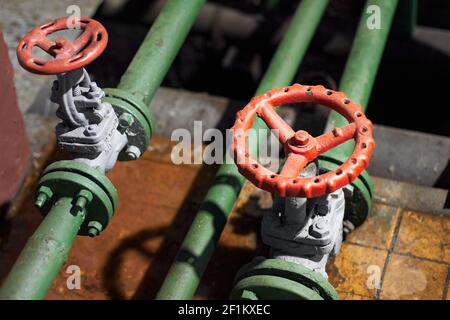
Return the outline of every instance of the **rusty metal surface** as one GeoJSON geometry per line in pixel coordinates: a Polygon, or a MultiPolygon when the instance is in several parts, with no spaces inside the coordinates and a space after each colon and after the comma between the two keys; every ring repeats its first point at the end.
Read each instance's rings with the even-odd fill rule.
{"type": "Polygon", "coordinates": [[[15,197],[22,183],[29,168],[31,154],[24,126],[22,115],[19,110],[17,102],[13,79],[13,70],[9,58],[6,45],[3,39],[3,33],[0,31],[0,64],[2,68],[0,75],[0,126],[1,130],[0,135],[0,144],[3,150],[0,154],[0,215],[3,215],[8,208],[10,203],[15,197]]]}

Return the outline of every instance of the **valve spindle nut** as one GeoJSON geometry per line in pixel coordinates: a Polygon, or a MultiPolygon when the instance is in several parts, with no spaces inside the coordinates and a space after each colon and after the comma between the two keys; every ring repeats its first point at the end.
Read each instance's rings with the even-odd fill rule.
{"type": "Polygon", "coordinates": [[[309,135],[306,131],[300,130],[301,131],[296,132],[294,136],[293,137],[293,142],[298,146],[304,146],[308,144],[309,140],[309,135]]]}

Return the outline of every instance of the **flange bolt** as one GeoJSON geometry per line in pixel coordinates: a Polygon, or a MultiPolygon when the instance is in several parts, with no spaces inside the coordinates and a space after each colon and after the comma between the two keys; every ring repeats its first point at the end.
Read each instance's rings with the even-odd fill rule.
{"type": "Polygon", "coordinates": [[[322,219],[317,221],[310,226],[309,231],[310,235],[311,235],[316,238],[322,238],[327,236],[330,232],[326,227],[326,222],[322,219]]]}
{"type": "Polygon", "coordinates": [[[128,147],[126,151],[126,154],[129,160],[134,160],[138,159],[141,154],[139,148],[133,145],[132,145],[128,147]]]}
{"type": "Polygon", "coordinates": [[[100,222],[96,221],[90,221],[88,224],[88,234],[90,237],[94,237],[99,235],[103,228],[102,224],[100,222]]]}
{"type": "Polygon", "coordinates": [[[53,195],[53,193],[50,188],[49,188],[45,186],[41,186],[38,191],[35,203],[35,206],[40,209],[42,208],[53,195]]]}
{"type": "Polygon", "coordinates": [[[119,118],[119,127],[118,129],[122,134],[125,133],[126,129],[130,127],[133,124],[134,120],[133,116],[131,114],[124,112],[126,113],[122,113],[119,118]]]}
{"type": "Polygon", "coordinates": [[[75,208],[76,212],[80,212],[85,209],[86,205],[90,203],[91,200],[92,202],[93,197],[92,193],[90,191],[86,190],[82,190],[78,193],[75,204],[75,208]]]}

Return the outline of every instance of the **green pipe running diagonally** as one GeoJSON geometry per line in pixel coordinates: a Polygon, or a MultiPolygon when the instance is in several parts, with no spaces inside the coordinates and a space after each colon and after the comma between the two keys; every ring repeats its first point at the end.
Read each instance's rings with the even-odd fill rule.
{"type": "MultiPolygon", "coordinates": [[[[43,221],[28,241],[0,289],[0,299],[44,299],[60,269],[65,262],[69,251],[77,234],[88,234],[89,228],[86,224],[88,217],[103,212],[104,216],[95,218],[104,222],[103,227],[91,225],[91,231],[96,227],[101,231],[110,219],[117,205],[117,191],[102,172],[74,160],[56,162],[49,166],[40,181],[41,186],[36,204],[43,211],[47,213],[43,221]]],[[[158,16],[122,78],[116,89],[105,89],[106,95],[105,101],[110,102],[116,111],[131,113],[142,126],[142,135],[135,139],[141,139],[142,148],[146,148],[151,135],[152,120],[148,105],[166,74],[206,0],[169,0],[158,16]]]]}
{"type": "MultiPolygon", "coordinates": [[[[214,182],[207,194],[189,230],[156,298],[159,299],[188,299],[192,298],[198,286],[200,279],[206,268],[236,200],[244,183],[244,178],[238,171],[237,167],[232,162],[227,160],[219,169],[214,182]]],[[[274,87],[281,87],[289,85],[293,79],[310,43],[329,2],[328,0],[303,0],[299,5],[281,42],[255,94],[261,94],[274,87]]],[[[261,119],[256,118],[253,125],[254,129],[266,129],[267,127],[261,119]]],[[[249,145],[252,153],[256,151],[258,141],[249,140],[249,145]]]]}

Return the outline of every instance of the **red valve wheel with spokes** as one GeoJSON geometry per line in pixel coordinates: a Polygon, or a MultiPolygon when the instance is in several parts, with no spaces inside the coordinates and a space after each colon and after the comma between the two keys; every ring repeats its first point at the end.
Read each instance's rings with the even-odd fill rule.
{"type": "Polygon", "coordinates": [[[108,35],[106,30],[103,25],[93,19],[85,18],[80,18],[78,22],[82,32],[80,36],[72,42],[63,37],[59,37],[54,41],[50,40],[47,36],[61,30],[69,29],[69,17],[63,17],[46,23],[31,30],[19,43],[17,50],[18,59],[21,65],[27,70],[33,73],[40,74],[59,74],[75,70],[86,66],[98,57],[103,52],[106,47],[108,39],[108,35]],[[34,57],[32,50],[37,46],[54,58],[46,61],[34,57]]]}
{"type": "Polygon", "coordinates": [[[285,88],[273,89],[263,95],[253,98],[247,106],[237,113],[235,124],[232,128],[233,140],[232,150],[239,172],[259,188],[284,197],[318,197],[335,191],[347,185],[356,179],[363,170],[368,166],[375,144],[372,133],[372,123],[365,116],[360,105],[354,103],[341,92],[332,91],[320,86],[305,86],[297,84],[285,88]],[[320,104],[334,110],[346,118],[349,124],[342,128],[336,128],[330,132],[314,137],[302,130],[295,132],[276,112],[274,108],[280,105],[301,102],[308,102],[320,104]],[[283,146],[287,159],[280,173],[275,173],[264,167],[252,158],[249,153],[247,136],[256,115],[262,118],[269,128],[277,130],[279,139],[283,146]],[[301,172],[309,162],[313,161],[321,154],[351,139],[355,139],[355,148],[349,159],[335,170],[313,177],[299,177],[301,172]]]}

